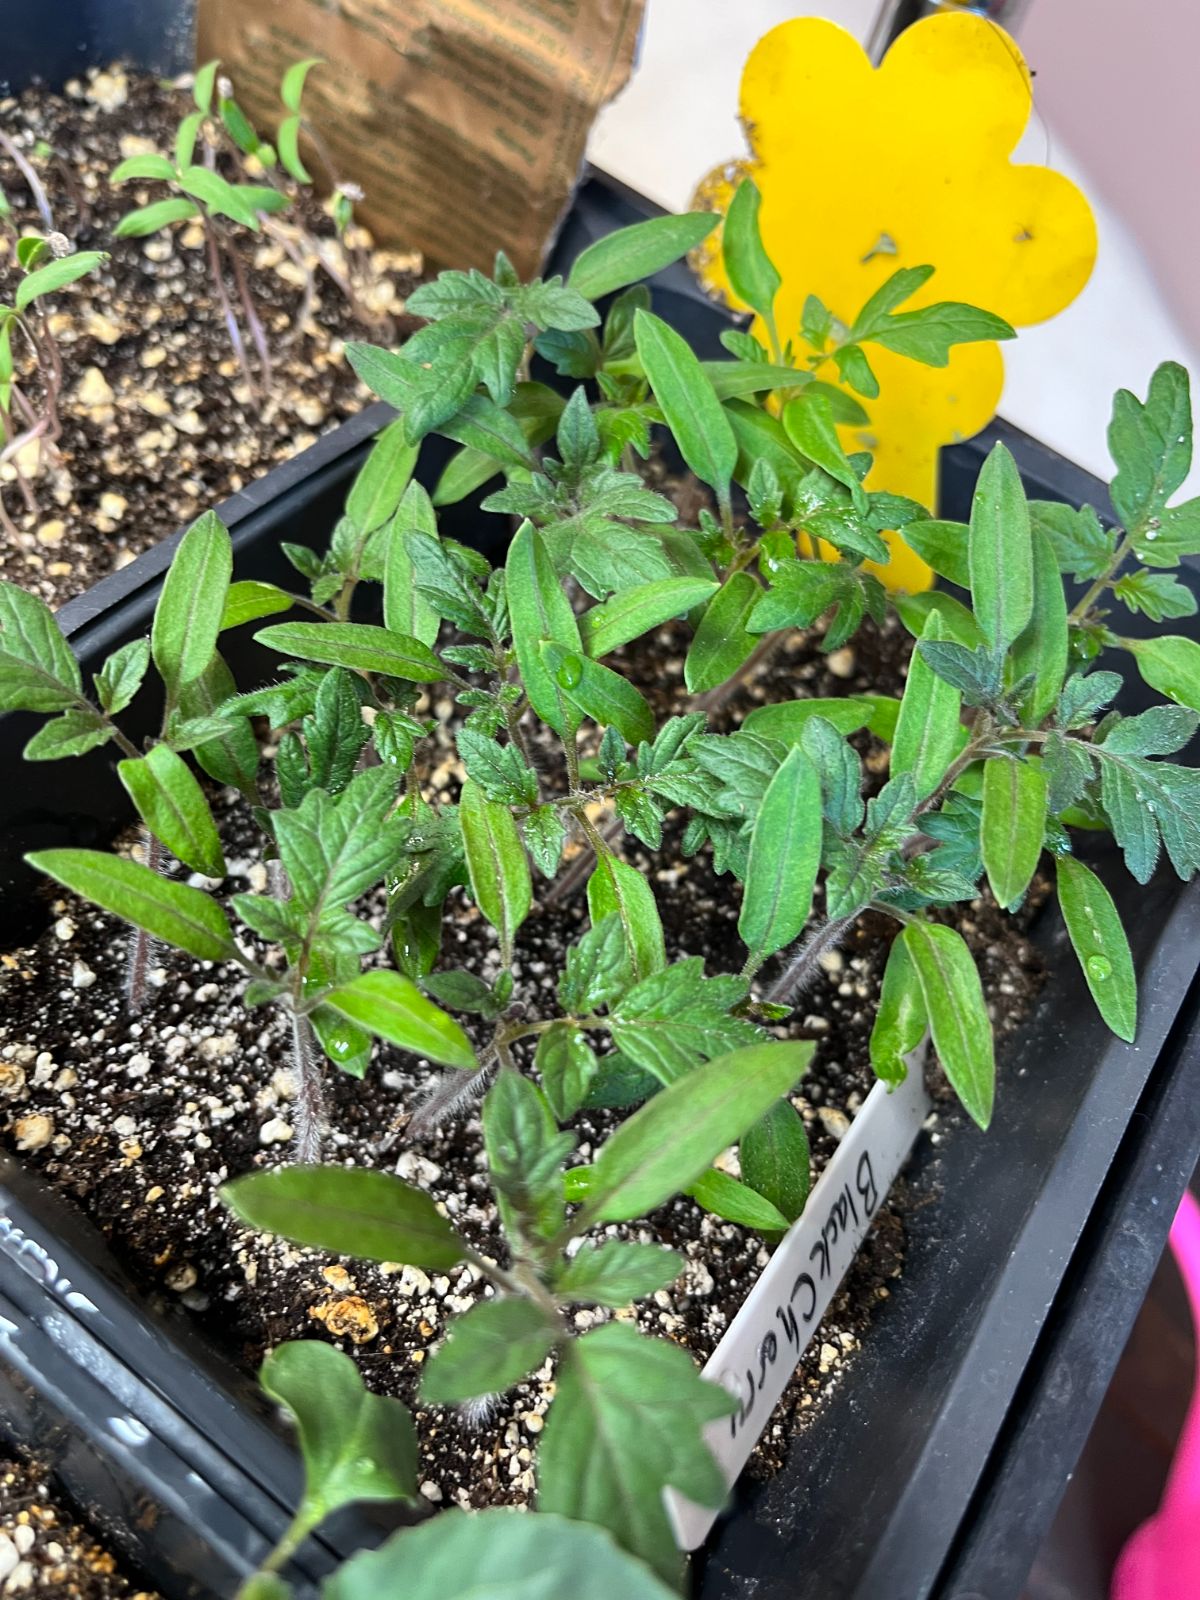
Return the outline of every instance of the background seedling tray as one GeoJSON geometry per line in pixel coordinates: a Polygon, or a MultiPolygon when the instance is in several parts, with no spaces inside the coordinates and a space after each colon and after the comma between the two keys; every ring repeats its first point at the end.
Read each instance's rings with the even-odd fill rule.
{"type": "MultiPolygon", "coordinates": [[[[963,1125],[937,1145],[921,1137],[913,1159],[906,1266],[848,1374],[772,1480],[742,1484],[697,1565],[697,1593],[760,1600],[1014,1600],[1143,1296],[1200,1141],[1200,1056],[1193,990],[1200,928],[1200,891],[1164,874],[1143,890],[1110,854],[1099,861],[1128,926],[1140,977],[1142,1022],[1136,1047],[1111,1038],[1095,1013],[1056,910],[1048,909],[1035,932],[1051,970],[1040,1004],[1001,1054],[997,1118],[986,1138],[963,1125]]],[[[124,1525],[124,1546],[169,1599],[222,1600],[282,1528],[299,1483],[297,1463],[248,1382],[204,1347],[181,1315],[163,1319],[138,1302],[96,1234],[11,1161],[0,1166],[0,1250],[0,1429],[52,1456],[67,1490],[124,1525]],[[147,1432],[131,1442],[128,1418],[147,1432]]],[[[0,755],[13,779],[0,794],[0,867],[6,940],[41,915],[19,855],[53,843],[100,844],[127,815],[123,794],[101,752],[64,779],[53,765],[19,767],[19,753],[37,720],[15,716],[0,720],[0,755]]],[[[323,546],[386,407],[366,412],[226,505],[239,578],[285,579],[280,538],[323,546]]],[[[115,646],[147,631],[170,541],[64,608],[60,618],[88,672],[115,646]]],[[[979,464],[996,437],[1012,448],[1032,496],[1107,505],[1101,485],[1001,422],[944,455],[942,515],[964,517],[979,464]]],[[[585,181],[554,253],[557,269],[594,237],[654,209],[595,173],[585,181]]],[[[713,356],[727,320],[676,267],[655,284],[657,308],[713,356]]],[[[310,1583],[338,1552],[379,1536],[380,1520],[351,1512],[306,1548],[296,1578],[310,1583]]],[[[245,685],[271,665],[244,633],[229,654],[245,685]]],[[[419,475],[432,483],[446,455],[435,440],[419,475]]],[[[479,529],[468,504],[447,527],[461,537],[479,529]]],[[[136,708],[150,729],[156,708],[150,694],[136,708]]]]}

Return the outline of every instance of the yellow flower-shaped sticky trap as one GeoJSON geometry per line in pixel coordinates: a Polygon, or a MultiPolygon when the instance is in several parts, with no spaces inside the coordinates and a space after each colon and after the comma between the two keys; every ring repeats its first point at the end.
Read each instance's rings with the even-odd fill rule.
{"type": "MultiPolygon", "coordinates": [[[[800,365],[810,352],[799,333],[804,298],[813,293],[847,322],[896,268],[932,264],[937,271],[904,309],[950,300],[980,306],[1019,326],[1045,320],[1067,305],[1086,283],[1097,253],[1095,223],[1086,199],[1067,178],[1042,166],[1014,164],[1010,159],[1033,105],[1030,73],[1013,40],[993,23],[969,13],[941,13],[906,29],[876,69],[852,35],[822,18],[798,18],[770,30],[752,51],[741,81],[740,112],[753,154],[715,170],[700,186],[695,204],[724,212],[741,177],[752,176],[761,192],[760,228],[767,252],[783,276],[774,311],[782,339],[792,336],[800,365]]],[[[996,343],[956,346],[945,368],[929,368],[873,345],[868,352],[882,392],[867,404],[871,426],[841,430],[846,449],[871,449],[876,460],[868,484],[935,506],[939,447],[977,432],[996,414],[1004,368],[996,343]]],[[[886,581],[909,590],[928,586],[929,569],[896,540],[886,581]]],[[[734,305],[715,236],[702,247],[701,278],[734,305]]],[[[831,364],[819,376],[837,380],[831,364]]]]}

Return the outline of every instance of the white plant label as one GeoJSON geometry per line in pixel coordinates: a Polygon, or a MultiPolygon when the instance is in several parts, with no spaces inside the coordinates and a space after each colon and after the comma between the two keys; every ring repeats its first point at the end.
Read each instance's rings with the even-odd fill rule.
{"type": "MultiPolygon", "coordinates": [[[[739,1410],[708,1425],[704,1435],[731,1489],[758,1441],[902,1165],[930,1108],[923,1081],[924,1046],[910,1056],[907,1080],[891,1093],[883,1083],[876,1084],[812,1191],[803,1213],[781,1242],[703,1370],[703,1377],[726,1388],[739,1400],[739,1410]]],[[[720,1512],[699,1506],[670,1488],[663,1493],[679,1547],[691,1551],[702,1543],[720,1512]]]]}

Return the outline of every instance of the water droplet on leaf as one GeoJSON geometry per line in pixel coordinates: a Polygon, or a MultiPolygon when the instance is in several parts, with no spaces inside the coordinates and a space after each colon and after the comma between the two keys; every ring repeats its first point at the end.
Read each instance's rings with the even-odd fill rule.
{"type": "Polygon", "coordinates": [[[578,686],[581,681],[583,673],[583,661],[577,654],[569,654],[562,660],[557,673],[558,681],[562,687],[569,690],[578,686]]]}
{"type": "Polygon", "coordinates": [[[1113,968],[1110,961],[1102,955],[1094,954],[1087,958],[1085,964],[1087,975],[1093,982],[1103,982],[1111,977],[1113,968]]]}

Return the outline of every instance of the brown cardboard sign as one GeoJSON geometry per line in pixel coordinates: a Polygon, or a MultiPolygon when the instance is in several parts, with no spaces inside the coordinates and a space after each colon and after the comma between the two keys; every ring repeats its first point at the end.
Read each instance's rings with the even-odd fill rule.
{"type": "Polygon", "coordinates": [[[536,271],[570,196],[581,165],[588,130],[599,107],[622,87],[629,76],[644,0],[256,0],[200,0],[197,60],[220,58],[241,103],[266,139],[286,113],[279,101],[279,82],[287,65],[315,55],[325,63],[310,73],[304,92],[304,113],[330,149],[339,177],[359,183],[367,197],[357,210],[382,241],[420,249],[433,265],[491,267],[496,249],[504,249],[523,275],[536,271]]]}

